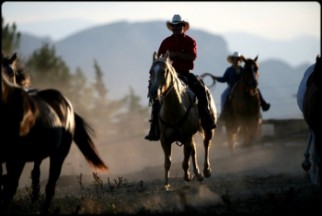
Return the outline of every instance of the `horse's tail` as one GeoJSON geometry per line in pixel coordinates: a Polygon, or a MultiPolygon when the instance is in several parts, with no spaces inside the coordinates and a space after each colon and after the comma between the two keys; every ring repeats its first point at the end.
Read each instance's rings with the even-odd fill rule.
{"type": "Polygon", "coordinates": [[[74,141],[88,162],[92,167],[99,169],[99,170],[104,172],[108,170],[108,168],[99,156],[97,152],[97,150],[91,137],[94,133],[94,129],[80,116],[76,113],[75,114],[75,124],[76,122],[75,128],[74,141]]]}

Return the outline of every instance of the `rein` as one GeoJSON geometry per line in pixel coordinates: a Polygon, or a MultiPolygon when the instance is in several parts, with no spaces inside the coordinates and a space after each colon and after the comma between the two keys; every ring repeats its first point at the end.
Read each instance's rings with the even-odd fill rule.
{"type": "Polygon", "coordinates": [[[176,80],[175,79],[174,83],[172,83],[171,87],[164,93],[166,94],[161,96],[161,101],[165,99],[163,98],[166,98],[169,94],[171,91],[172,90],[174,89],[175,83],[178,81],[176,80]]]}

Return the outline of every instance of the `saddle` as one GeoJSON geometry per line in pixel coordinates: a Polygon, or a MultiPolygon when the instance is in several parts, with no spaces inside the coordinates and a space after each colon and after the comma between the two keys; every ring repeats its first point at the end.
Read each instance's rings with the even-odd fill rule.
{"type": "Polygon", "coordinates": [[[189,94],[190,98],[192,98],[193,103],[198,104],[197,97],[197,96],[192,90],[189,85],[189,83],[187,77],[184,77],[186,76],[180,74],[179,72],[178,75],[178,76],[181,81],[188,87],[188,89],[187,93],[189,94]]]}

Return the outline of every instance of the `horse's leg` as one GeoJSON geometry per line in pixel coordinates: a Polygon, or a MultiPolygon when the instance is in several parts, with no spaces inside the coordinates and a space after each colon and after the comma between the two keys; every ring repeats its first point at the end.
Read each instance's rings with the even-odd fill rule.
{"type": "Polygon", "coordinates": [[[49,178],[46,187],[46,199],[44,204],[42,208],[42,213],[47,213],[49,209],[50,205],[51,202],[54,196],[55,192],[56,183],[60,175],[64,159],[65,159],[65,156],[59,156],[55,155],[55,156],[50,157],[50,163],[49,178]]]}
{"type": "Polygon", "coordinates": [[[309,135],[306,149],[304,155],[305,158],[303,162],[302,163],[302,168],[306,171],[307,171],[311,168],[310,155],[310,150],[312,143],[314,140],[315,139],[314,136],[312,129],[309,128],[309,135]]]}
{"type": "Polygon", "coordinates": [[[316,134],[315,139],[316,148],[317,156],[317,169],[318,181],[319,191],[320,201],[322,198],[322,177],[321,160],[321,152],[322,138],[321,134],[316,134]]]}
{"type": "MultiPolygon", "coordinates": [[[[182,163],[182,167],[184,171],[184,177],[183,177],[185,181],[190,182],[188,181],[192,181],[192,177],[189,170],[189,161],[190,157],[193,153],[193,145],[192,140],[189,140],[184,142],[184,150],[183,148],[184,154],[184,158],[182,163]]],[[[194,164],[195,167],[193,168],[196,168],[195,164],[194,164]]],[[[195,161],[193,162],[195,163],[195,161]]]]}
{"type": "Polygon", "coordinates": [[[226,133],[228,145],[231,150],[234,151],[236,146],[235,145],[235,136],[236,130],[235,125],[230,122],[226,122],[225,125],[226,129],[226,133]]]}
{"type": "Polygon", "coordinates": [[[251,132],[250,143],[252,147],[256,142],[260,140],[259,138],[261,137],[261,121],[257,119],[259,119],[259,117],[256,117],[254,120],[252,130],[249,132],[251,132]]]}
{"type": "Polygon", "coordinates": [[[191,155],[193,164],[194,172],[196,176],[198,181],[200,182],[203,181],[204,177],[203,176],[200,172],[199,165],[198,167],[197,153],[196,146],[194,141],[192,141],[192,148],[191,155]]]}
{"type": "Polygon", "coordinates": [[[55,193],[56,183],[58,179],[60,176],[63,163],[70,149],[72,142],[72,136],[68,133],[63,135],[64,138],[63,138],[61,143],[56,145],[61,145],[59,149],[56,149],[57,153],[50,156],[50,158],[49,179],[46,186],[46,199],[42,209],[43,213],[47,213],[49,209],[50,205],[55,193]]]}
{"type": "Polygon", "coordinates": [[[310,149],[309,150],[310,160],[312,164],[309,175],[312,183],[317,189],[320,187],[320,167],[319,163],[320,160],[317,149],[318,139],[319,135],[317,134],[312,130],[311,131],[312,137],[310,149]]]}
{"type": "Polygon", "coordinates": [[[206,178],[209,178],[211,175],[211,169],[209,156],[209,152],[211,144],[211,140],[213,136],[214,131],[212,130],[208,131],[204,131],[204,138],[203,142],[204,146],[204,168],[203,173],[206,178]]]}
{"type": "Polygon", "coordinates": [[[31,173],[32,183],[32,199],[34,202],[38,200],[40,191],[40,167],[42,160],[36,160],[35,162],[34,160],[34,165],[33,169],[31,173]]]}
{"type": "Polygon", "coordinates": [[[6,208],[8,207],[16,192],[19,184],[19,180],[24,167],[25,163],[24,161],[16,160],[8,160],[7,162],[6,160],[7,178],[6,176],[5,181],[3,187],[3,194],[4,208],[6,208]]]}
{"type": "Polygon", "coordinates": [[[250,123],[245,122],[241,122],[239,133],[241,138],[241,147],[249,147],[249,126],[248,124],[250,123]]]}
{"type": "Polygon", "coordinates": [[[254,141],[255,129],[252,124],[248,124],[250,125],[246,126],[245,131],[245,139],[246,137],[245,141],[246,147],[250,147],[252,146],[254,141]]]}
{"type": "Polygon", "coordinates": [[[4,199],[3,198],[3,194],[2,194],[4,182],[5,182],[6,175],[3,174],[3,166],[1,163],[0,168],[0,175],[1,173],[0,178],[0,200],[4,199]]]}
{"type": "Polygon", "coordinates": [[[168,190],[170,186],[169,181],[170,170],[171,164],[171,143],[167,142],[161,138],[161,143],[164,153],[164,163],[165,175],[165,179],[164,186],[166,190],[168,190]]]}
{"type": "Polygon", "coordinates": [[[247,126],[246,127],[246,135],[247,139],[246,146],[249,147],[253,146],[255,142],[255,140],[259,130],[259,126],[258,122],[257,117],[255,119],[255,117],[251,119],[250,119],[247,126]]]}

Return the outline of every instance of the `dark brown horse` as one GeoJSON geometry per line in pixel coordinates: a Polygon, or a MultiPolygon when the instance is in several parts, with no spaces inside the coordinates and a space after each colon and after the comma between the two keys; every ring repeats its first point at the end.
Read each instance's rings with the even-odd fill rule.
{"type": "Polygon", "coordinates": [[[242,60],[245,64],[242,72],[240,80],[234,85],[227,99],[227,106],[225,107],[227,110],[227,115],[225,118],[225,124],[228,144],[234,150],[237,136],[239,133],[242,140],[242,146],[246,147],[251,146],[254,142],[257,135],[261,120],[260,109],[260,101],[258,89],[258,70],[259,68],[257,63],[258,55],[253,59],[249,58],[247,59],[242,56],[242,60]]]}
{"type": "Polygon", "coordinates": [[[55,192],[56,182],[59,178],[64,161],[69,152],[72,142],[74,141],[88,162],[95,170],[106,171],[107,167],[99,156],[93,141],[91,137],[94,131],[82,117],[73,111],[73,107],[69,100],[58,91],[54,89],[50,89],[28,92],[19,86],[9,81],[7,68],[12,69],[8,64],[12,64],[11,58],[2,58],[1,82],[2,86],[1,103],[1,131],[0,162],[6,164],[7,176],[4,182],[1,193],[1,211],[8,207],[9,204],[16,192],[18,185],[20,176],[26,162],[34,162],[34,168],[32,172],[32,182],[35,195],[38,196],[40,173],[40,164],[45,158],[50,157],[49,179],[46,188],[46,198],[42,211],[47,212],[55,192]]]}
{"type": "Polygon", "coordinates": [[[302,80],[299,86],[297,94],[297,100],[299,107],[302,112],[305,121],[309,127],[309,136],[307,148],[305,152],[305,159],[302,165],[303,169],[308,172],[310,179],[312,183],[320,192],[322,198],[321,187],[321,156],[322,136],[321,132],[322,112],[322,70],[322,66],[321,57],[317,55],[316,63],[312,65],[306,70],[302,80]]]}
{"type": "MultiPolygon", "coordinates": [[[[149,90],[149,95],[161,101],[161,108],[159,114],[159,125],[161,134],[160,139],[164,154],[165,181],[164,185],[166,190],[170,188],[169,178],[171,163],[171,146],[173,142],[179,142],[183,144],[184,150],[184,158],[182,163],[182,167],[184,171],[184,181],[191,181],[193,178],[189,170],[189,163],[191,157],[195,175],[198,181],[202,181],[204,176],[210,178],[211,170],[209,156],[209,151],[212,138],[214,134],[214,129],[210,130],[206,130],[200,123],[199,115],[194,93],[187,86],[178,76],[177,73],[173,67],[169,57],[168,51],[165,56],[158,58],[155,52],[153,56],[153,62],[150,71],[150,76],[151,84],[149,90]],[[202,134],[205,154],[204,155],[204,163],[203,176],[199,169],[196,148],[194,138],[199,132],[202,134]]],[[[208,92],[208,96],[210,97],[211,105],[210,109],[214,115],[214,119],[216,119],[216,109],[215,104],[209,91],[208,92]]]]}

